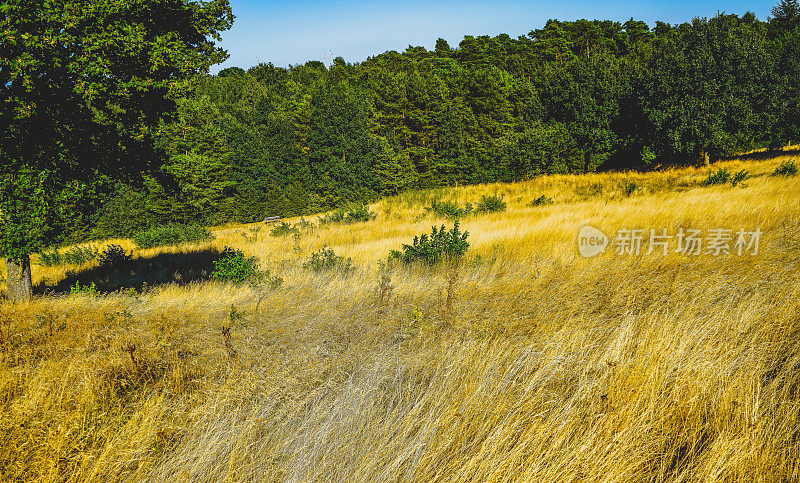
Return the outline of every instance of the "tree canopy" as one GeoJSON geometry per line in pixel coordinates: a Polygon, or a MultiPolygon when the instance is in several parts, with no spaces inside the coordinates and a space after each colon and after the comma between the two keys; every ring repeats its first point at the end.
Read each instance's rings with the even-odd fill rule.
{"type": "Polygon", "coordinates": [[[612,168],[633,169],[709,160],[758,147],[774,148],[800,139],[800,28],[797,0],[781,0],[767,21],[725,13],[676,25],[629,20],[552,20],[522,36],[466,36],[456,47],[439,38],[432,52],[417,45],[350,63],[338,56],[329,67],[318,60],[281,68],[265,62],[247,69],[230,67],[208,76],[207,67],[225,56],[213,42],[232,20],[227,2],[148,1],[45,2],[41,4],[16,0],[2,6],[4,28],[0,67],[4,100],[0,115],[11,127],[0,135],[3,156],[0,255],[14,258],[66,240],[127,234],[142,227],[163,222],[249,222],[271,215],[304,215],[407,190],[454,184],[517,180],[548,173],[580,173],[612,168]]]}
{"type": "Polygon", "coordinates": [[[175,100],[190,92],[188,80],[226,58],[226,53],[214,44],[222,31],[230,27],[233,19],[228,1],[190,2],[179,0],[98,0],[89,2],[73,0],[7,0],[0,7],[0,100],[0,118],[4,127],[0,135],[0,255],[14,262],[27,263],[28,255],[85,229],[101,200],[99,196],[113,180],[132,181],[158,159],[152,137],[155,126],[175,107],[175,100]]]}

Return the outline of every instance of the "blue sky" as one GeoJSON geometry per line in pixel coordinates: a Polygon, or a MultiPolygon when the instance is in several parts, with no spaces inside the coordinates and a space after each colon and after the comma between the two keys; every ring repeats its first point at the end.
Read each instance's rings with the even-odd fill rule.
{"type": "Polygon", "coordinates": [[[408,1],[274,1],[230,0],[236,18],[233,28],[223,34],[222,46],[228,50],[230,57],[223,65],[213,67],[212,72],[231,65],[247,68],[260,62],[271,62],[277,66],[301,64],[309,60],[319,60],[329,64],[333,57],[342,56],[347,62],[359,62],[388,50],[402,51],[410,45],[420,45],[432,50],[437,38],[445,38],[453,48],[467,35],[494,35],[506,33],[515,38],[541,26],[550,18],[573,20],[581,18],[617,20],[623,22],[631,17],[645,21],[652,26],[658,20],[674,24],[690,20],[694,17],[711,17],[720,11],[742,15],[747,11],[753,11],[759,19],[766,19],[777,0],[764,2],[702,0],[669,2],[663,1],[581,0],[568,2],[503,0],[491,1],[412,0],[408,1]]]}

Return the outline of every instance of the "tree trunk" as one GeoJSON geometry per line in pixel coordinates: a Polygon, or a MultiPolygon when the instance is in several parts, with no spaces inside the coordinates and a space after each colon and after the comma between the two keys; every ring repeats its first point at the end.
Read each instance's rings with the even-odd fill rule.
{"type": "Polygon", "coordinates": [[[25,302],[29,301],[32,295],[32,281],[29,255],[16,260],[7,259],[6,263],[7,271],[7,289],[8,299],[13,302],[25,302]]]}

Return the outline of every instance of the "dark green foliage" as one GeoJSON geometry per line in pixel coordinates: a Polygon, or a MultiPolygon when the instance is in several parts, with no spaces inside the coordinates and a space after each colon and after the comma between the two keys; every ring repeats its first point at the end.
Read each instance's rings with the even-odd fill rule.
{"type": "Polygon", "coordinates": [[[89,246],[74,246],[62,254],[56,248],[49,251],[44,251],[39,254],[38,264],[42,266],[78,265],[86,263],[98,257],[99,253],[96,248],[89,246]]]}
{"type": "Polygon", "coordinates": [[[728,182],[731,178],[731,174],[727,168],[720,168],[716,170],[709,173],[707,177],[703,182],[703,185],[707,186],[714,185],[724,184],[728,182]]]}
{"type": "Polygon", "coordinates": [[[108,267],[126,262],[132,259],[132,251],[129,255],[121,246],[114,244],[109,244],[106,248],[97,258],[100,267],[108,267]]]}
{"type": "MultiPolygon", "coordinates": [[[[320,223],[368,221],[367,209],[335,209],[352,203],[360,207],[379,197],[458,184],[524,180],[541,174],[580,173],[609,168],[635,169],[714,159],[742,149],[776,147],[800,140],[800,41],[796,0],[782,0],[767,23],[752,16],[722,14],[674,26],[659,22],[652,28],[642,21],[552,20],[523,36],[467,36],[456,46],[439,39],[433,52],[417,46],[401,52],[389,51],[352,65],[338,58],[329,69],[315,61],[283,68],[263,62],[247,70],[228,67],[215,76],[195,76],[191,90],[178,90],[173,104],[148,95],[122,103],[134,113],[144,105],[155,114],[168,106],[175,110],[136,143],[126,130],[125,152],[106,153],[94,162],[95,145],[117,146],[111,124],[80,132],[98,132],[96,137],[55,156],[53,149],[34,160],[35,170],[17,162],[0,177],[0,210],[7,218],[0,241],[18,247],[26,237],[44,241],[31,244],[34,251],[74,238],[123,236],[168,222],[209,224],[260,221],[266,214],[287,217],[330,211],[320,223]],[[78,184],[60,183],[66,172],[46,160],[62,159],[78,171],[78,184]],[[28,206],[44,221],[33,225],[13,213],[12,206],[28,206]],[[105,172],[104,166],[131,166],[127,177],[105,172]],[[92,158],[85,166],[76,160],[92,158]]],[[[197,8],[200,19],[213,33],[227,25],[225,1],[197,8]]],[[[430,208],[438,216],[457,219],[472,211],[438,199],[430,208]]],[[[195,45],[206,63],[220,54],[199,38],[197,44],[176,45],[180,52],[195,45]]],[[[37,137],[21,135],[33,124],[1,134],[10,143],[37,137]]],[[[81,113],[74,86],[64,86],[59,92],[81,113]]],[[[11,14],[17,23],[36,26],[20,18],[22,11],[11,14]]],[[[114,120],[124,111],[105,109],[114,120]]],[[[130,2],[120,2],[124,19],[130,2]]],[[[636,191],[629,186],[621,187],[627,195],[636,191]]],[[[96,122],[74,126],[94,128],[96,122]]]]}
{"type": "Polygon", "coordinates": [[[475,205],[475,212],[480,213],[505,212],[507,205],[501,196],[494,195],[490,196],[482,195],[481,200],[475,205]]]}
{"type": "Polygon", "coordinates": [[[472,204],[468,203],[462,208],[457,203],[450,201],[441,201],[433,199],[430,206],[425,208],[428,211],[432,212],[437,216],[453,219],[457,219],[472,213],[473,209],[472,204]]]}
{"type": "Polygon", "coordinates": [[[620,185],[620,187],[625,196],[632,196],[635,192],[640,190],[642,188],[635,181],[629,180],[624,180],[620,185]]]}
{"type": "Polygon", "coordinates": [[[241,283],[258,278],[260,273],[259,264],[255,257],[248,257],[240,250],[235,250],[229,247],[226,247],[218,260],[214,261],[214,268],[212,274],[212,278],[219,281],[228,281],[241,283]]]}
{"type": "Polygon", "coordinates": [[[80,265],[95,259],[100,255],[97,248],[89,246],[73,246],[62,255],[64,263],[74,265],[80,265]]]}
{"type": "MultiPolygon", "coordinates": [[[[87,237],[91,220],[115,180],[129,180],[153,169],[161,160],[150,134],[175,109],[175,99],[190,92],[190,79],[225,59],[227,54],[213,42],[232,24],[233,16],[227,0],[209,2],[161,0],[143,2],[101,0],[88,2],[74,0],[36,2],[13,0],[2,4],[3,29],[0,33],[0,154],[0,255],[23,265],[31,253],[72,240],[87,237]]],[[[28,281],[13,280],[15,287],[28,281]]]]}
{"type": "Polygon", "coordinates": [[[798,168],[794,161],[788,160],[783,162],[778,166],[774,172],[774,175],[783,176],[795,176],[798,172],[798,168]]]}
{"type": "Polygon", "coordinates": [[[745,188],[747,186],[742,182],[747,179],[749,175],[749,172],[745,170],[741,170],[733,175],[731,178],[731,185],[734,186],[740,185],[745,188]]]}
{"type": "Polygon", "coordinates": [[[319,218],[319,223],[320,225],[332,223],[350,223],[371,221],[378,215],[370,211],[368,206],[363,204],[357,204],[355,205],[349,205],[335,210],[320,217],[319,218]]]}
{"type": "Polygon", "coordinates": [[[541,195],[541,196],[532,200],[528,205],[529,206],[534,207],[548,205],[553,204],[553,199],[545,195],[541,195]]]}
{"type": "MultiPolygon", "coordinates": [[[[774,146],[800,137],[800,84],[800,43],[782,19],[764,23],[750,16],[721,15],[675,26],[659,23],[652,30],[642,21],[552,21],[523,37],[466,36],[456,48],[439,41],[433,52],[420,48],[384,53],[354,65],[340,60],[327,70],[318,61],[285,68],[262,63],[244,72],[230,70],[198,81],[196,92],[180,105],[180,120],[160,130],[161,142],[171,157],[169,173],[178,187],[165,184],[161,193],[150,190],[147,217],[159,216],[156,200],[166,200],[173,219],[188,220],[213,216],[215,220],[256,221],[266,213],[284,216],[304,215],[416,189],[426,189],[457,184],[520,180],[543,174],[579,173],[608,168],[630,169],[716,158],[739,149],[774,146]]],[[[438,200],[438,216],[458,218],[470,211],[438,200]]],[[[347,214],[337,209],[323,217],[324,222],[343,222],[347,214]]],[[[790,4],[781,7],[781,19],[795,18],[790,4]]]]}
{"type": "Polygon", "coordinates": [[[39,255],[38,265],[42,266],[50,267],[53,266],[58,266],[63,264],[63,258],[60,252],[56,249],[53,249],[49,251],[42,251],[39,255]]]}
{"type": "Polygon", "coordinates": [[[204,227],[197,225],[190,225],[170,224],[150,228],[146,230],[135,233],[132,238],[138,248],[151,248],[161,246],[174,245],[182,243],[188,243],[206,241],[212,238],[211,233],[204,227]]]}
{"type": "Polygon", "coordinates": [[[390,253],[389,261],[398,260],[405,264],[420,262],[430,265],[434,265],[441,262],[447,262],[459,259],[465,254],[469,246],[467,239],[469,232],[460,232],[459,227],[459,221],[456,220],[453,227],[450,231],[446,231],[444,224],[440,228],[432,227],[431,235],[423,234],[415,237],[411,245],[404,244],[401,250],[394,250],[390,253]]]}
{"type": "Polygon", "coordinates": [[[270,232],[270,236],[275,237],[283,236],[287,236],[291,234],[295,234],[299,233],[299,229],[297,226],[293,226],[287,222],[281,222],[273,227],[270,232]]]}
{"type": "Polygon", "coordinates": [[[345,273],[354,270],[351,258],[346,258],[336,255],[332,248],[324,247],[312,254],[310,258],[303,264],[304,268],[319,272],[331,270],[336,270],[345,273]]]}
{"type": "Polygon", "coordinates": [[[85,295],[94,297],[100,294],[94,282],[86,285],[81,285],[79,281],[76,281],[74,285],[70,287],[70,295],[85,295]]]}
{"type": "Polygon", "coordinates": [[[743,181],[747,179],[749,175],[748,171],[742,170],[734,174],[730,173],[727,168],[721,168],[709,173],[707,177],[702,184],[706,186],[724,184],[730,182],[733,187],[738,185],[745,186],[743,181]]]}

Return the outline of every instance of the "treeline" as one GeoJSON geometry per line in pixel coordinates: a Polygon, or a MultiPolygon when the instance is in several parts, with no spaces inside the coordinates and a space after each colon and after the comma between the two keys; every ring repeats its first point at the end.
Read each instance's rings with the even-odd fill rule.
{"type": "Polygon", "coordinates": [[[159,168],[127,183],[117,185],[92,222],[95,236],[122,234],[166,221],[213,223],[255,221],[267,215],[300,215],[327,210],[347,202],[362,202],[408,189],[467,183],[519,180],[545,173],[587,172],[612,168],[630,169],[716,158],[753,147],[775,148],[800,139],[800,12],[796,0],[783,0],[767,23],[748,13],[743,16],[723,14],[674,26],[659,22],[652,28],[642,21],[552,21],[525,36],[466,36],[455,49],[439,38],[433,51],[414,46],[401,53],[390,51],[354,65],[337,57],[329,68],[317,60],[285,69],[262,63],[246,71],[235,67],[196,80],[192,95],[178,101],[177,116],[153,134],[159,168]]]}

